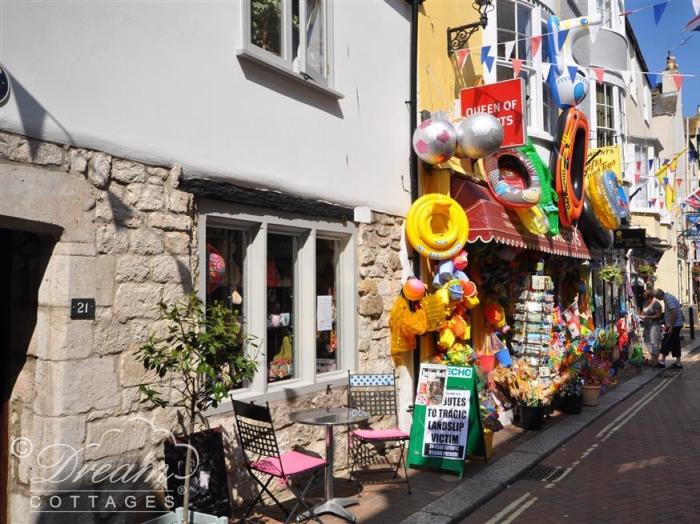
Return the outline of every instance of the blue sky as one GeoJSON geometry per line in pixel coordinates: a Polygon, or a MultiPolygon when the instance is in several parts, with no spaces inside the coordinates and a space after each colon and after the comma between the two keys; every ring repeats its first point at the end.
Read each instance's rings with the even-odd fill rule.
{"type": "MultiPolygon", "coordinates": [[[[695,16],[691,0],[670,0],[657,27],[654,22],[654,8],[646,9],[638,13],[628,15],[628,19],[632,25],[640,45],[650,72],[658,73],[664,69],[667,52],[672,49],[672,55],[676,56],[681,73],[698,75],[694,77],[686,77],[682,88],[683,102],[683,111],[685,116],[695,114],[700,101],[700,32],[686,33],[681,31],[689,20],[695,16]],[[675,47],[690,35],[693,35],[683,47],[675,47]]],[[[660,0],[625,0],[625,6],[628,11],[641,7],[660,3],[660,0]]]]}

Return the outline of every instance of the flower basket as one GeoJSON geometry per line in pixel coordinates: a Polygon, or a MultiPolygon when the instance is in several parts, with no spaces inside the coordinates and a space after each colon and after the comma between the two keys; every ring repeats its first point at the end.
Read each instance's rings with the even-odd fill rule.
{"type": "Polygon", "coordinates": [[[579,395],[569,395],[565,397],[563,402],[562,411],[567,414],[579,414],[582,412],[583,402],[583,394],[579,395]]]}
{"type": "Polygon", "coordinates": [[[520,421],[522,429],[529,431],[534,431],[541,430],[544,424],[545,408],[544,406],[529,406],[520,404],[520,421]]]}
{"type": "Polygon", "coordinates": [[[601,391],[601,385],[586,385],[582,387],[583,391],[582,399],[583,405],[587,406],[594,407],[598,405],[601,391]]]}

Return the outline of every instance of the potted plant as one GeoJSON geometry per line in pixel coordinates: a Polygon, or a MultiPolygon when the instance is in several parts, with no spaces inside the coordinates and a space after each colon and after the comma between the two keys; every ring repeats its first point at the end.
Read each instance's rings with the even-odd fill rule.
{"type": "Polygon", "coordinates": [[[528,430],[538,430],[542,428],[544,421],[545,411],[551,400],[551,388],[545,385],[539,380],[537,371],[523,360],[514,361],[512,368],[498,368],[492,373],[494,382],[502,386],[517,403],[519,407],[520,421],[522,428],[528,430]]]}
{"type": "Polygon", "coordinates": [[[583,405],[593,407],[598,405],[602,387],[607,386],[610,378],[609,365],[604,361],[597,358],[590,354],[583,369],[583,379],[584,383],[582,387],[583,397],[583,405]]]}
{"type": "Polygon", "coordinates": [[[654,266],[647,264],[642,264],[637,267],[637,274],[643,277],[645,281],[653,281],[655,275],[656,269],[654,266]]]}
{"type": "Polygon", "coordinates": [[[581,414],[583,403],[583,393],[584,379],[580,376],[576,376],[567,381],[564,385],[561,391],[561,397],[563,398],[562,409],[563,412],[569,414],[581,414]]]}
{"type": "MultiPolygon", "coordinates": [[[[217,302],[205,309],[198,297],[193,292],[186,301],[168,305],[161,302],[159,319],[167,321],[167,333],[163,336],[154,335],[139,349],[137,356],[146,370],[154,372],[161,380],[157,385],[140,387],[144,400],[160,408],[175,408],[182,417],[183,432],[182,439],[187,445],[185,464],[183,495],[183,508],[189,508],[192,455],[192,439],[195,432],[195,421],[199,418],[204,421],[203,413],[211,407],[216,407],[231,389],[252,377],[257,368],[256,360],[247,355],[248,345],[252,343],[250,338],[244,334],[240,317],[222,303],[217,302]]],[[[174,512],[164,515],[149,522],[160,524],[216,523],[220,521],[216,516],[179,509],[174,512]]]]}
{"type": "Polygon", "coordinates": [[[493,439],[494,433],[503,429],[503,424],[499,421],[498,407],[491,391],[484,389],[479,392],[480,404],[480,414],[482,423],[485,447],[485,459],[489,461],[493,453],[493,439]]]}
{"type": "Polygon", "coordinates": [[[599,271],[599,275],[600,279],[606,282],[618,285],[622,284],[624,281],[624,279],[621,268],[616,265],[608,264],[601,267],[599,271]]]}

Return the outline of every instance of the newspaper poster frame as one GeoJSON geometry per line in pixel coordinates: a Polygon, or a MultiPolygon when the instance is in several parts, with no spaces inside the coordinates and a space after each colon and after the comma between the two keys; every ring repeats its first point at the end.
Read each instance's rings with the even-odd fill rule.
{"type": "Polygon", "coordinates": [[[485,446],[479,408],[479,402],[474,370],[473,366],[465,367],[447,366],[435,364],[421,364],[419,373],[407,461],[410,468],[431,467],[458,473],[460,477],[464,475],[465,459],[469,456],[485,457],[485,446]],[[454,407],[459,411],[466,409],[467,426],[458,428],[464,433],[455,439],[455,428],[462,420],[463,413],[450,413],[454,407]],[[426,442],[434,432],[450,435],[445,440],[451,445],[444,445],[440,442],[426,442]],[[466,406],[456,405],[462,403],[457,399],[465,399],[469,400],[466,406]],[[443,424],[436,429],[435,420],[442,420],[443,424]],[[441,407],[441,412],[429,411],[441,407]],[[459,456],[459,451],[463,451],[463,456],[459,456]],[[460,444],[465,449],[459,450],[460,444]],[[450,399],[457,400],[450,403],[450,399]]]}

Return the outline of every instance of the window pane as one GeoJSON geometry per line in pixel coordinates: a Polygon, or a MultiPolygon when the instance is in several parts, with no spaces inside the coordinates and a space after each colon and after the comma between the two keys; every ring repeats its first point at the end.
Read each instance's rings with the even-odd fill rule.
{"type": "Polygon", "coordinates": [[[523,59],[529,59],[530,51],[531,21],[531,9],[523,5],[517,4],[517,36],[518,40],[516,45],[518,54],[517,57],[523,59]]]}
{"type": "Polygon", "coordinates": [[[275,54],[281,57],[281,39],[282,17],[282,0],[250,0],[250,23],[251,43],[259,47],[275,54]]]}
{"type": "Polygon", "coordinates": [[[295,360],[294,355],[294,334],[295,312],[294,301],[296,246],[295,237],[276,233],[269,233],[267,239],[268,256],[267,261],[267,342],[268,383],[293,377],[295,360]]]}
{"type": "Polygon", "coordinates": [[[337,326],[337,292],[336,271],[339,253],[339,244],[337,240],[323,239],[318,238],[316,242],[316,292],[317,296],[316,309],[316,372],[319,373],[337,370],[337,343],[338,339],[337,326]]]}
{"type": "Polygon", "coordinates": [[[545,81],[542,86],[543,94],[543,114],[544,130],[551,134],[555,134],[556,130],[559,113],[558,108],[554,101],[548,84],[545,81]]]}
{"type": "Polygon", "coordinates": [[[497,27],[500,29],[505,29],[515,33],[515,15],[513,3],[505,0],[498,0],[497,7],[497,27]]]}
{"type": "Polygon", "coordinates": [[[244,240],[244,231],[212,227],[208,227],[206,251],[207,261],[207,276],[206,303],[211,304],[216,301],[222,302],[241,313],[244,295],[243,284],[243,265],[245,245],[244,240]]]}
{"type": "Polygon", "coordinates": [[[307,17],[306,26],[306,38],[307,42],[306,59],[306,70],[309,75],[318,78],[327,78],[326,63],[325,35],[324,19],[325,15],[324,10],[324,2],[321,0],[306,0],[306,13],[307,17]]]}

